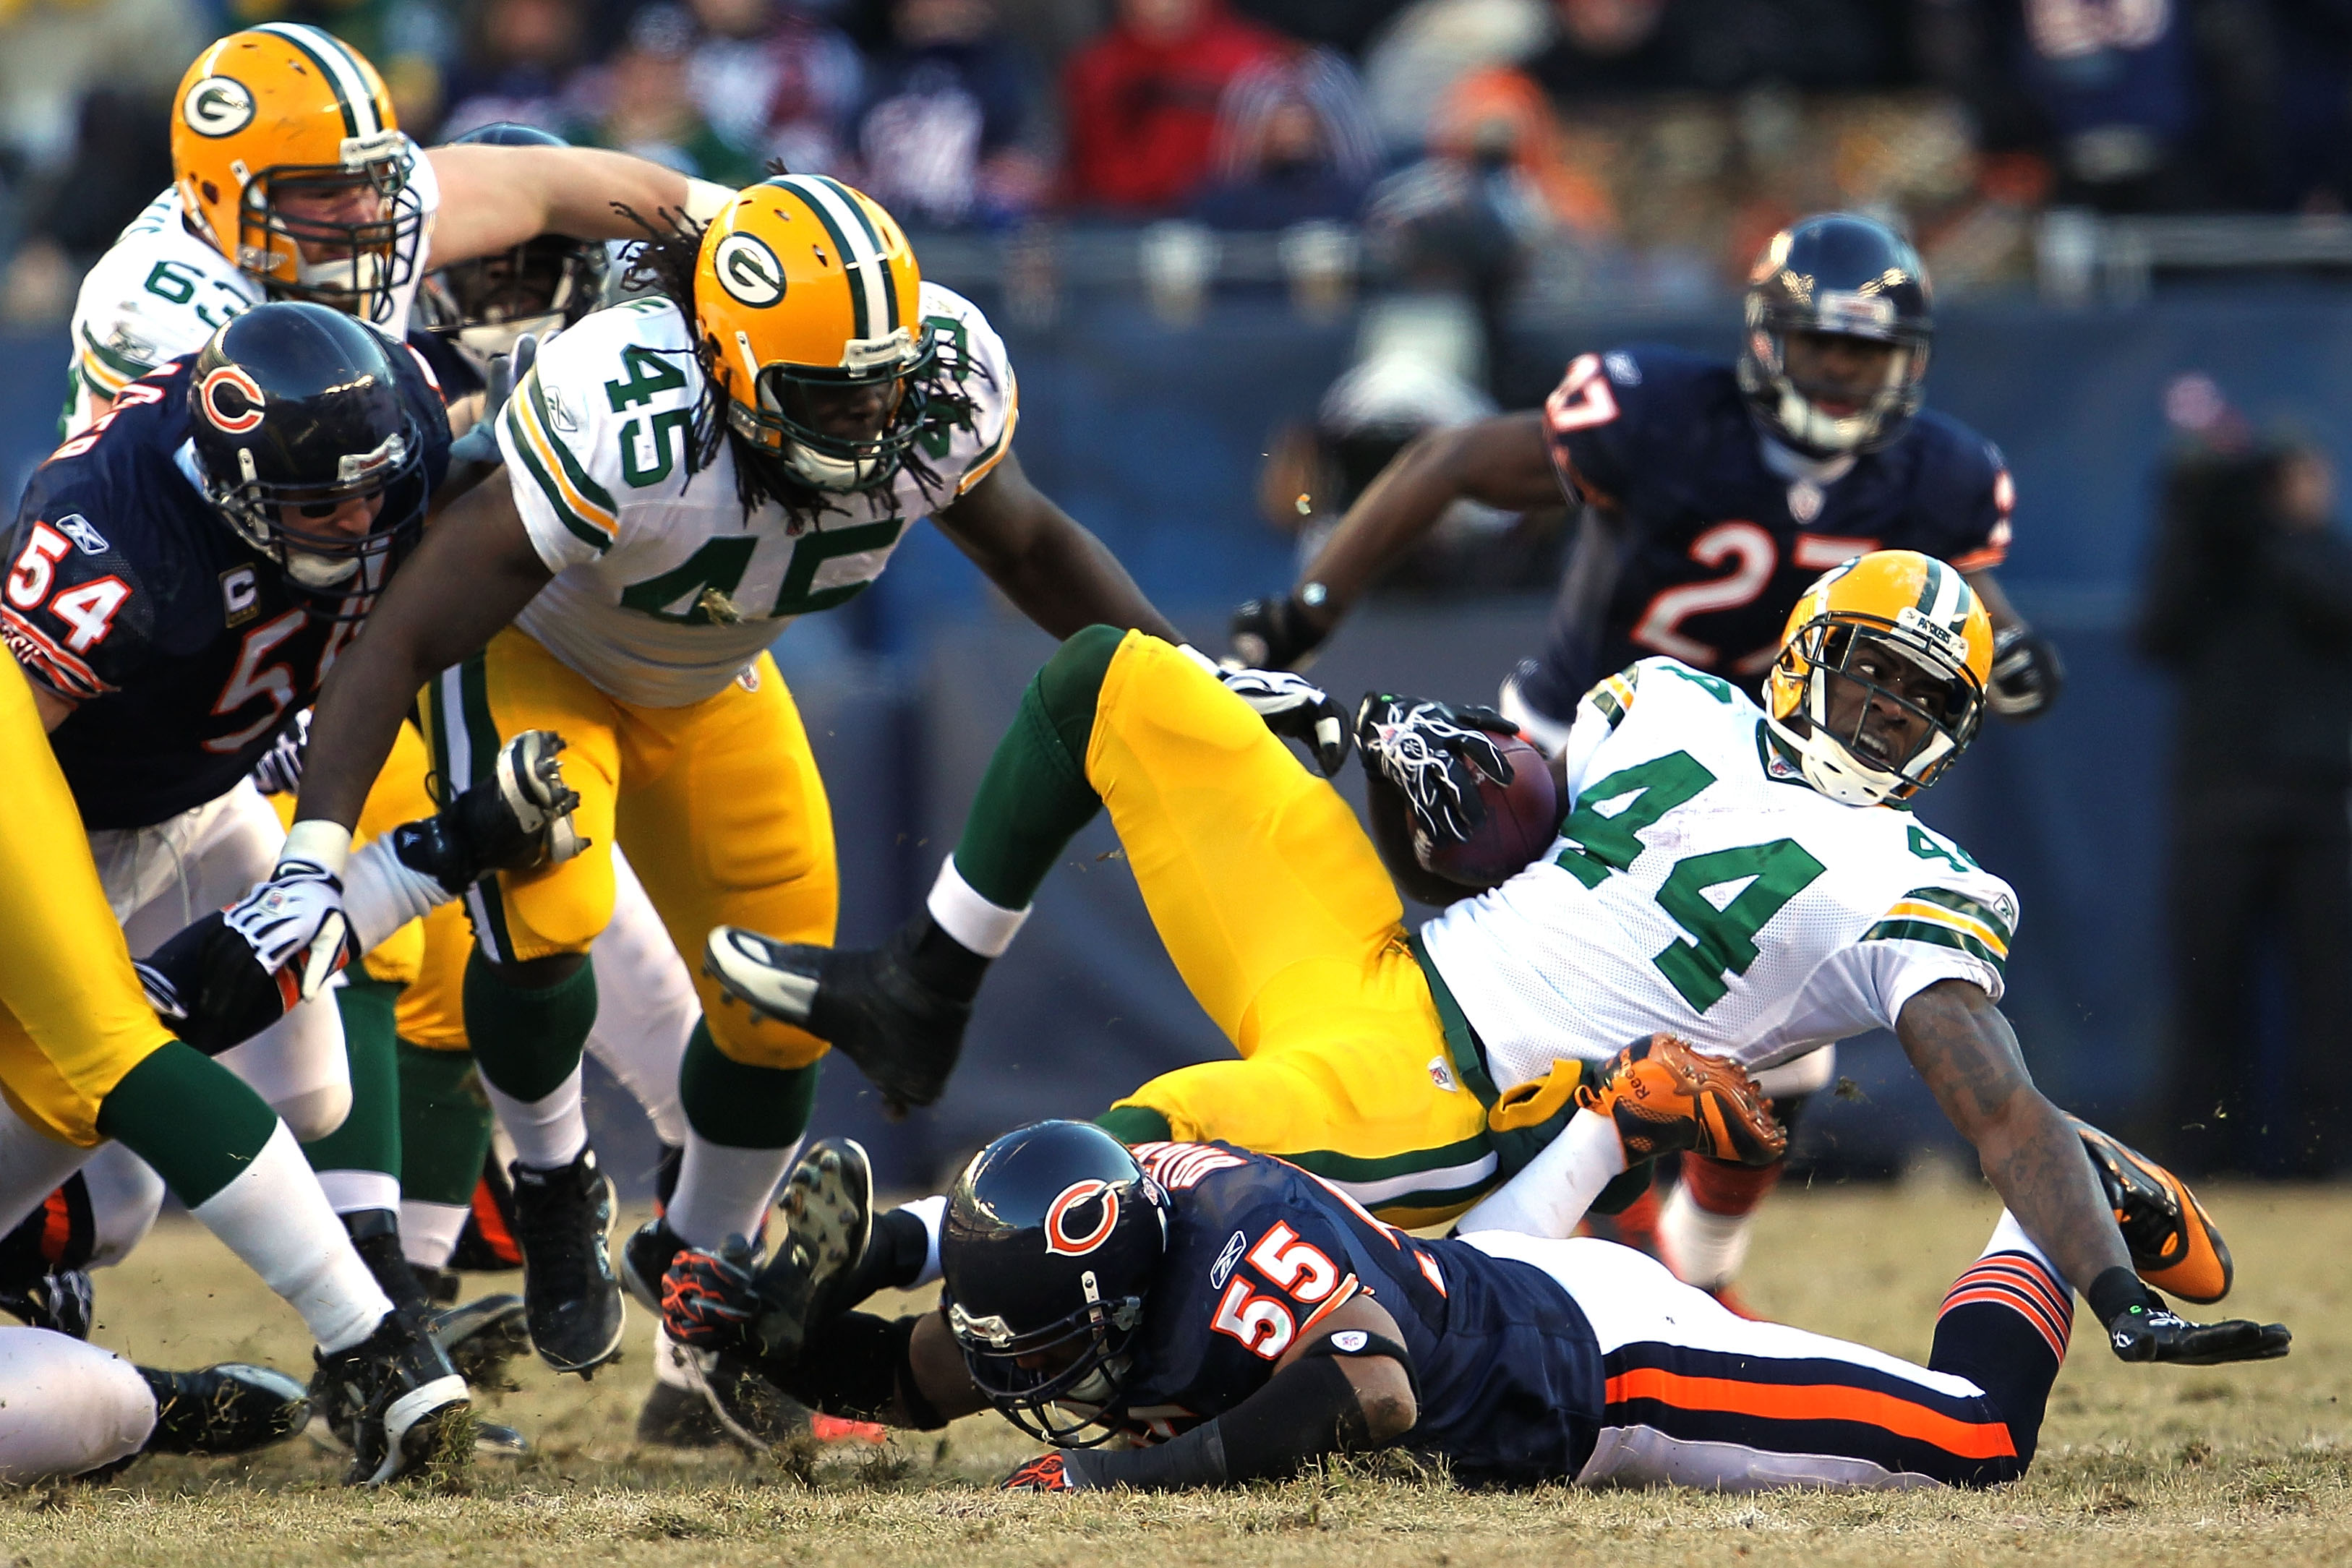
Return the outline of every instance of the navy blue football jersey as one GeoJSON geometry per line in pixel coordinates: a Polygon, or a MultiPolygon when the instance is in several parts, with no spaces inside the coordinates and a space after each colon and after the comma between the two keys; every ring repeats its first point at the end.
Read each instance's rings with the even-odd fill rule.
{"type": "Polygon", "coordinates": [[[1128,1423],[1140,1437],[1163,1438],[1231,1409],[1265,1385],[1281,1355],[1327,1315],[1362,1291],[1377,1301],[1399,1323],[1418,1384],[1419,1416],[1403,1447],[1444,1458],[1462,1480],[1507,1485],[1573,1478],[1591,1450],[1601,1408],[1603,1378],[1595,1336],[1572,1299],[1541,1270],[1454,1242],[1422,1240],[1381,1223],[1333,1188],[1286,1162],[1218,1145],[1158,1143],[1135,1147],[1139,1163],[1169,1191],[1172,1209],[1166,1257],[1150,1295],[1126,1392],[1128,1423]]]}
{"type": "MultiPolygon", "coordinates": [[[[5,558],[12,564],[0,598],[0,632],[32,681],[79,705],[51,734],[52,745],[90,830],[152,825],[224,794],[244,776],[298,710],[310,703],[334,659],[360,627],[311,615],[274,561],[247,545],[204,497],[193,469],[185,359],[128,385],[100,423],[64,444],[34,475],[21,501],[5,558]]],[[[426,484],[437,486],[446,468],[449,430],[439,395],[414,356],[395,353],[404,392],[425,438],[426,484]]],[[[410,486],[405,498],[421,512],[424,490],[410,486]]]]}
{"type": "Polygon", "coordinates": [[[1545,431],[1562,486],[1600,511],[1604,526],[1585,529],[1542,656],[1521,667],[1519,687],[1538,712],[1565,721],[1586,689],[1640,658],[1662,653],[1759,690],[1792,607],[1815,577],[1853,555],[1879,549],[1915,549],[1969,572],[2000,564],[2007,550],[2014,487],[1998,448],[1958,422],[1927,410],[1888,448],[1855,457],[1833,480],[1783,474],[1771,465],[1729,363],[1648,345],[1575,359],[1544,408],[1545,431]]]}

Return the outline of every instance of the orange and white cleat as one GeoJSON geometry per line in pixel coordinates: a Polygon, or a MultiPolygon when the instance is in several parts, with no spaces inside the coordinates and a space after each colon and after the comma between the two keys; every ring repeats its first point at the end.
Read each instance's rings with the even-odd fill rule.
{"type": "Polygon", "coordinates": [[[2175,1175],[2094,1125],[2070,1116],[2096,1169],[2137,1272],[2149,1285],[2200,1305],[2221,1301],[2232,1286],[2233,1266],[2230,1252],[2215,1224],[2186,1184],[2175,1175]]]}
{"type": "Polygon", "coordinates": [[[1692,1151],[1744,1164],[1763,1165],[1780,1157],[1786,1149],[1786,1134],[1751,1078],[1735,1061],[1696,1051],[1685,1041],[1663,1032],[1631,1045],[1589,1070],[1575,1093],[1580,1108],[1611,1118],[1617,1127],[1629,1166],[1670,1151],[1692,1151]]]}

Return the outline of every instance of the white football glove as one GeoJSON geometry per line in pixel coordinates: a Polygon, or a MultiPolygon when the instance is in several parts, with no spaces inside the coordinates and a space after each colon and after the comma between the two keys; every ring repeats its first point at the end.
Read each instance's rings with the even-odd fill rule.
{"type": "Polygon", "coordinates": [[[1182,650],[1210,670],[1233,693],[1246,702],[1276,736],[1303,744],[1326,779],[1334,776],[1349,756],[1352,737],[1347,712],[1321,688],[1292,672],[1247,668],[1234,663],[1214,664],[1189,645],[1182,650]]]}
{"type": "Polygon", "coordinates": [[[270,877],[224,913],[225,925],[245,940],[266,970],[292,974],[305,1000],[316,996],[348,959],[348,921],[342,906],[341,881],[320,866],[299,860],[280,861],[270,877]]]}

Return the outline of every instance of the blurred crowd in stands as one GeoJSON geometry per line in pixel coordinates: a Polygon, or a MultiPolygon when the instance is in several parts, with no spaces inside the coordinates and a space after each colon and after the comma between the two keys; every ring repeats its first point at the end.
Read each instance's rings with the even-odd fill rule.
{"type": "Polygon", "coordinates": [[[2012,282],[2030,267],[2032,215],[2052,203],[2123,213],[2340,211],[2352,197],[2352,0],[0,0],[0,255],[15,254],[0,310],[26,315],[163,184],[170,89],[205,40],[269,18],[310,21],[347,37],[384,70],[405,127],[426,141],[506,119],[657,158],[716,181],[748,182],[772,161],[856,183],[918,231],[982,234],[1189,219],[1213,232],[1267,234],[1341,225],[1394,273],[1435,267],[1569,297],[1607,290],[1691,298],[1734,281],[1760,239],[1801,211],[1843,205],[1891,215],[1916,235],[1946,290],[2012,282]]]}

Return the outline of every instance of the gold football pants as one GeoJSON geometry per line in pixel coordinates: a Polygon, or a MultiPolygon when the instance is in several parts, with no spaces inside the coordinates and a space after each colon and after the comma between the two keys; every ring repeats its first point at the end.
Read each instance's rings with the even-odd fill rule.
{"type": "Polygon", "coordinates": [[[1430,988],[1409,946],[1397,892],[1353,811],[1329,783],[1307,771],[1251,709],[1195,662],[1159,639],[1129,632],[1108,666],[1085,764],[1087,779],[1107,806],[1161,941],[1197,1000],[1240,1053],[1240,1059],[1186,1067],[1151,1080],[1123,1103],[1160,1112],[1179,1140],[1218,1140],[1286,1158],[1331,1181],[1395,1224],[1429,1224],[1466,1208],[1496,1174],[1485,1108],[1456,1071],[1430,988]]]}
{"type": "Polygon", "coordinates": [[[496,962],[520,962],[561,953],[584,953],[612,917],[615,894],[611,846],[622,844],[695,982],[715,1044],[725,1056],[746,1064],[782,1068],[805,1066],[825,1051],[822,1040],[737,1006],[720,1007],[717,984],[700,974],[702,948],[713,925],[737,924],[789,942],[830,944],[835,932],[839,893],[828,801],[794,702],[766,653],[719,694],[677,708],[633,705],[607,695],[519,629],[506,628],[476,657],[441,675],[427,695],[428,737],[440,774],[455,789],[487,775],[503,741],[526,729],[551,729],[564,738],[564,779],[582,798],[572,820],[590,849],[563,864],[483,880],[466,900],[477,943],[496,962]]]}

